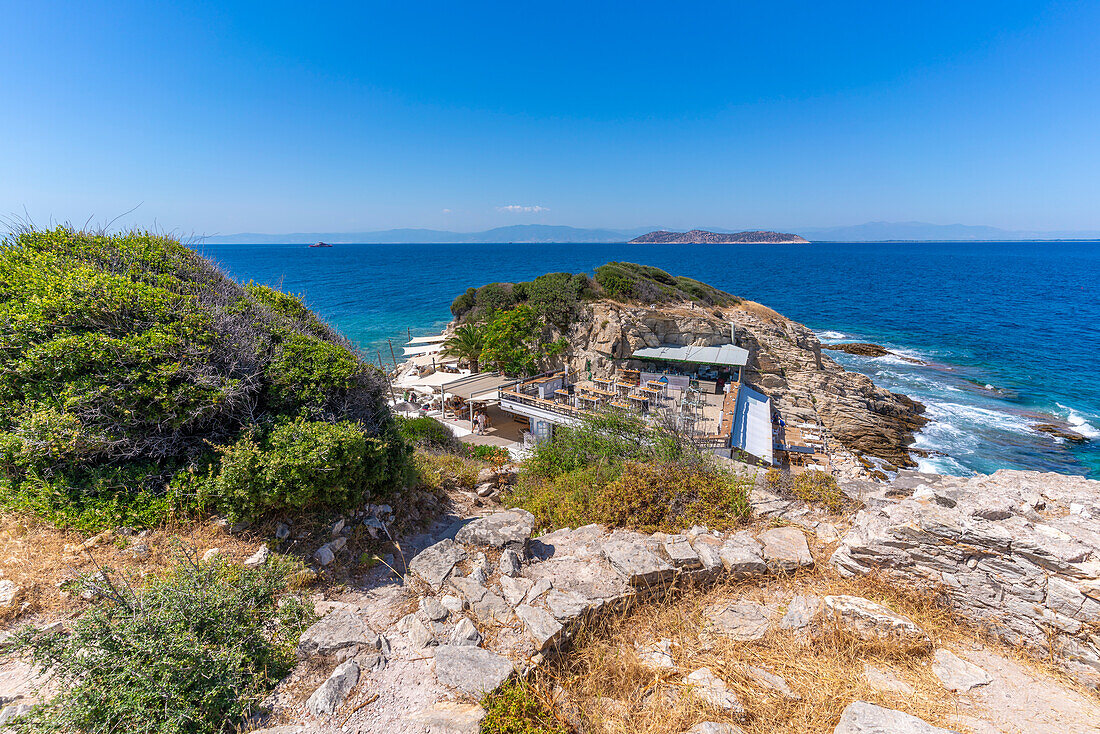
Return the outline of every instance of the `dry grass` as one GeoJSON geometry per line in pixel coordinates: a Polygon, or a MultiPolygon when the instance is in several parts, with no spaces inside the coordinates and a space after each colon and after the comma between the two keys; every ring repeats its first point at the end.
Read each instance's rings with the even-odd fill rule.
{"type": "Polygon", "coordinates": [[[1082,690],[1050,666],[988,639],[954,618],[933,594],[911,594],[868,577],[841,579],[825,566],[816,571],[753,583],[732,583],[705,590],[688,590],[677,597],[644,604],[578,633],[573,650],[552,665],[539,683],[548,694],[558,685],[559,712],[583,722],[589,734],[677,734],[702,721],[726,721],[740,725],[747,734],[805,734],[832,732],[845,706],[858,699],[910,713],[935,725],[956,729],[957,697],[945,691],[931,671],[931,651],[885,643],[866,643],[837,628],[826,627],[814,635],[773,629],[759,642],[739,642],[707,630],[703,619],[707,607],[735,599],[785,605],[794,594],[848,594],[871,599],[909,617],[928,632],[936,645],[961,650],[979,643],[1020,659],[1078,690],[1082,690]],[[689,673],[705,665],[726,682],[747,709],[747,717],[738,720],[718,710],[709,710],[680,682],[689,673]],[[635,643],[670,639],[677,670],[655,670],[640,661],[635,643]],[[886,669],[911,686],[912,695],[877,691],[863,678],[864,663],[886,669]],[[783,677],[801,700],[791,700],[754,682],[745,669],[751,665],[783,677]]]}

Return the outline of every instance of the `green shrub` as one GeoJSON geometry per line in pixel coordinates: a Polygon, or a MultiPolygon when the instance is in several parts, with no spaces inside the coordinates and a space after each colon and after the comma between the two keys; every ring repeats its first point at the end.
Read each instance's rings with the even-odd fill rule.
{"type": "Polygon", "coordinates": [[[261,436],[254,432],[243,435],[233,444],[219,449],[220,459],[197,485],[203,505],[218,509],[233,519],[253,519],[268,511],[298,511],[327,506],[351,506],[375,500],[397,487],[393,483],[405,464],[405,444],[399,440],[386,440],[366,435],[358,424],[349,421],[325,422],[298,417],[279,424],[261,436]]]}
{"type": "Polygon", "coordinates": [[[467,313],[473,309],[476,303],[476,297],[477,289],[472,287],[467,289],[464,293],[455,298],[450,307],[452,315],[461,320],[467,313]]]}
{"type": "Polygon", "coordinates": [[[513,680],[506,683],[482,701],[486,714],[480,725],[480,734],[569,734],[570,729],[560,721],[547,701],[531,683],[523,680],[513,680]]]}
{"type": "Polygon", "coordinates": [[[477,289],[475,299],[477,311],[479,318],[489,317],[497,311],[509,309],[516,304],[516,298],[513,292],[513,284],[503,283],[491,283],[477,289]]]}
{"type": "Polygon", "coordinates": [[[817,470],[800,472],[791,483],[791,490],[796,497],[808,503],[815,504],[822,504],[831,511],[836,512],[842,510],[845,504],[845,498],[835,478],[825,472],[817,470]]]}
{"type": "Polygon", "coordinates": [[[643,418],[626,412],[611,411],[588,416],[579,426],[556,426],[551,440],[538,443],[523,465],[526,472],[552,479],[560,475],[590,466],[613,467],[628,461],[676,461],[692,454],[692,459],[696,458],[694,450],[671,434],[646,422],[643,418]]]}
{"type": "Polygon", "coordinates": [[[41,633],[32,628],[23,629],[8,643],[16,652],[29,654],[40,671],[50,673],[58,694],[8,726],[20,732],[131,732],[137,734],[210,734],[234,731],[296,662],[295,649],[300,633],[314,619],[310,605],[294,596],[279,597],[292,566],[275,557],[260,569],[243,569],[218,562],[195,564],[192,558],[181,564],[165,579],[153,579],[136,592],[129,585],[97,583],[108,596],[75,620],[71,632],[41,633]]]}
{"type": "Polygon", "coordinates": [[[612,262],[596,268],[595,279],[608,297],[623,300],[639,300],[647,302],[696,301],[708,306],[725,306],[740,303],[740,298],[693,279],[681,276],[673,276],[658,268],[623,262],[612,262]]]}
{"type": "MultiPolygon", "coordinates": [[[[384,402],[385,376],[359,359],[349,343],[311,313],[298,299],[262,286],[236,284],[200,255],[170,238],[146,233],[99,235],[59,228],[13,234],[0,245],[0,506],[34,511],[59,523],[89,530],[118,522],[147,525],[165,521],[173,511],[195,509],[194,479],[243,437],[273,434],[277,426],[301,417],[320,422],[352,421],[364,437],[385,443],[385,463],[366,472],[376,484],[347,488],[347,498],[380,491],[400,480],[403,446],[384,402]]],[[[252,513],[265,506],[264,496],[252,492],[252,504],[235,510],[252,513]]],[[[343,477],[357,472],[353,466],[332,466],[329,471],[343,477]]],[[[327,486],[316,486],[313,496],[332,496],[327,486]]],[[[357,452],[348,452],[348,460],[361,460],[357,452]]]]}
{"type": "Polygon", "coordinates": [[[524,284],[523,290],[530,305],[541,315],[561,330],[567,329],[577,315],[582,295],[589,285],[588,277],[583,274],[555,273],[537,277],[531,282],[524,284]]]}
{"type": "Polygon", "coordinates": [[[399,417],[396,418],[398,429],[405,440],[412,445],[427,448],[454,451],[459,449],[461,445],[451,429],[446,425],[435,419],[427,416],[421,416],[414,418],[399,417]]]}
{"type": "Polygon", "coordinates": [[[675,532],[697,524],[716,530],[727,530],[750,515],[749,494],[753,481],[746,477],[729,473],[707,463],[681,464],[644,464],[631,462],[624,465],[621,475],[598,493],[594,508],[599,522],[616,527],[629,527],[645,532],[675,532]]]}
{"type": "Polygon", "coordinates": [[[496,465],[501,466],[511,461],[511,456],[506,448],[499,446],[480,444],[464,444],[466,455],[470,458],[496,465]]]}
{"type": "Polygon", "coordinates": [[[527,472],[522,473],[515,485],[502,494],[501,500],[506,506],[522,508],[534,514],[536,529],[549,530],[565,527],[579,527],[599,520],[595,504],[600,489],[611,479],[617,476],[619,469],[615,467],[600,469],[594,466],[589,466],[562,473],[550,479],[527,472]]]}
{"type": "Polygon", "coordinates": [[[535,310],[530,305],[521,305],[506,311],[498,311],[484,326],[484,345],[481,355],[481,362],[509,375],[516,376],[536,374],[552,364],[555,358],[563,352],[567,345],[563,338],[551,342],[547,341],[544,326],[535,310]]]}

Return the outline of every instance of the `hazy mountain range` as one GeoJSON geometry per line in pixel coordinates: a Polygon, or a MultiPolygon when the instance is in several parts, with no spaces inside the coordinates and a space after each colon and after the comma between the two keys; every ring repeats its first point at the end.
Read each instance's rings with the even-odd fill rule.
{"type": "MultiPolygon", "coordinates": [[[[554,242],[623,243],[649,232],[668,228],[655,226],[626,229],[593,229],[556,225],[527,224],[501,227],[477,232],[461,232],[416,228],[395,229],[363,232],[249,233],[207,236],[201,241],[210,244],[310,244],[320,241],[333,244],[354,243],[386,243],[401,244],[424,243],[550,243],[554,242]]],[[[852,226],[798,229],[794,232],[811,241],[859,242],[864,241],[934,241],[1100,239],[1100,231],[1065,231],[1043,232],[1013,231],[978,225],[940,225],[918,222],[871,222],[852,226]]],[[[712,232],[731,233],[749,229],[764,229],[753,227],[734,229],[715,227],[702,227],[712,232]]]]}

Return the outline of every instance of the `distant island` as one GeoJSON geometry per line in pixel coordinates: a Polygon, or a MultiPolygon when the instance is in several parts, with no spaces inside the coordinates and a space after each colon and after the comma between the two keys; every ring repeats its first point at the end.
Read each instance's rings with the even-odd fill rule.
{"type": "Polygon", "coordinates": [[[809,240],[795,234],[766,231],[747,231],[732,233],[721,233],[695,229],[687,232],[653,231],[630,240],[629,244],[732,244],[749,243],[780,244],[808,244],[809,240]]]}

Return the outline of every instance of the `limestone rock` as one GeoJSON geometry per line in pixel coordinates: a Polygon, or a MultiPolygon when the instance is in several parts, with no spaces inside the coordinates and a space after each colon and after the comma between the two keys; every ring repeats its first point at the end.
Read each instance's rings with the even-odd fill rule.
{"type": "Polygon", "coordinates": [[[545,601],[547,607],[555,618],[564,622],[570,622],[584,615],[591,606],[588,600],[579,594],[572,592],[566,592],[551,590],[546,594],[545,601]]]}
{"type": "Polygon", "coordinates": [[[762,668],[747,665],[745,669],[747,676],[760,686],[775,692],[787,699],[793,701],[801,700],[801,696],[793,692],[784,678],[762,668]]]}
{"type": "Polygon", "coordinates": [[[419,604],[419,608],[430,621],[441,621],[446,618],[448,614],[448,610],[439,600],[434,597],[422,597],[419,604]]]}
{"type": "Polygon", "coordinates": [[[442,684],[472,696],[480,697],[493,691],[511,675],[513,670],[512,664],[502,656],[477,647],[442,645],[434,649],[435,676],[442,684]]]}
{"type": "Polygon", "coordinates": [[[419,724],[433,734],[478,734],[480,730],[480,723],[487,713],[479,704],[448,701],[441,701],[410,715],[409,719],[419,724]]]}
{"type": "Polygon", "coordinates": [[[914,716],[898,711],[884,708],[862,701],[857,701],[845,707],[840,721],[832,734],[957,734],[957,732],[933,726],[914,716]]]}
{"type": "Polygon", "coordinates": [[[462,544],[507,549],[511,549],[524,556],[534,525],[534,515],[524,510],[512,509],[476,519],[463,526],[456,535],[456,541],[462,544]]]}
{"type": "Polygon", "coordinates": [[[270,551],[266,545],[262,545],[255,553],[245,560],[243,565],[247,567],[257,567],[263,565],[267,560],[270,554],[270,551]]]}
{"type": "Polygon", "coordinates": [[[914,692],[913,687],[890,671],[868,664],[864,664],[863,677],[874,690],[881,692],[896,693],[906,696],[911,696],[914,692]]]}
{"type": "Polygon", "coordinates": [[[413,558],[408,567],[409,572],[420,578],[434,591],[439,591],[443,584],[458,562],[464,560],[467,556],[466,551],[450,539],[445,539],[421,551],[413,558]]]}
{"type": "Polygon", "coordinates": [[[220,548],[211,548],[204,552],[202,559],[203,562],[209,562],[211,561],[220,555],[220,548]]]}
{"type": "Polygon", "coordinates": [[[3,726],[28,713],[33,707],[27,704],[11,704],[0,709],[0,726],[3,726]]]}
{"type": "Polygon", "coordinates": [[[824,597],[824,611],[825,617],[852,632],[862,639],[870,641],[883,640],[930,647],[931,641],[924,630],[907,618],[881,605],[864,598],[844,595],[824,597]]]}
{"type": "Polygon", "coordinates": [[[939,649],[935,651],[932,667],[933,672],[948,690],[963,693],[967,692],[976,687],[991,684],[992,678],[985,670],[959,657],[946,649],[939,649]]]}
{"type": "Polygon", "coordinates": [[[521,558],[515,550],[507,549],[501,555],[499,563],[499,567],[501,575],[507,577],[513,577],[518,576],[522,569],[521,558]]]}
{"type": "Polygon", "coordinates": [[[522,620],[529,635],[534,642],[539,652],[556,645],[563,630],[563,626],[552,614],[545,610],[527,605],[521,605],[516,608],[516,614],[522,620]]]}
{"type": "Polygon", "coordinates": [[[487,625],[510,622],[514,616],[511,608],[504,599],[489,590],[473,578],[451,578],[450,583],[460,594],[464,598],[472,613],[482,624],[487,625]]]}
{"type": "Polygon", "coordinates": [[[405,634],[409,639],[410,643],[414,649],[424,648],[436,643],[434,632],[421,620],[414,614],[410,613],[397,622],[397,629],[405,634]]]}
{"type": "Polygon", "coordinates": [[[335,562],[335,555],[329,544],[324,544],[317,549],[313,555],[313,559],[321,566],[326,567],[335,562]]]}
{"type": "Polygon", "coordinates": [[[21,588],[11,580],[3,578],[0,582],[0,609],[5,609],[11,607],[18,598],[21,592],[21,588]]]}
{"type": "Polygon", "coordinates": [[[510,606],[515,607],[522,603],[528,592],[530,591],[534,584],[530,579],[519,577],[515,578],[508,576],[502,576],[500,580],[501,590],[505,600],[510,606]]]}
{"type": "Polygon", "coordinates": [[[761,639],[766,635],[772,618],[775,614],[776,608],[749,601],[743,601],[713,606],[707,610],[706,617],[708,623],[715,631],[740,641],[755,641],[761,639]]]}
{"type": "Polygon", "coordinates": [[[713,673],[709,668],[703,667],[686,676],[683,680],[684,684],[691,687],[692,692],[701,700],[709,705],[735,715],[744,715],[744,709],[740,701],[724,681],[713,673]]]}
{"type": "Polygon", "coordinates": [[[611,539],[603,547],[603,554],[613,568],[625,577],[631,586],[639,587],[653,586],[672,579],[677,573],[677,569],[644,545],[620,539],[611,539]]]}
{"type": "Polygon", "coordinates": [[[463,617],[458,623],[452,632],[449,639],[449,644],[461,646],[463,645],[478,646],[482,642],[482,637],[476,627],[470,619],[463,617]]]}
{"type": "Polygon", "coordinates": [[[1059,663],[1085,683],[1100,686],[1100,642],[1087,631],[1100,613],[1100,521],[1072,511],[1073,505],[1092,506],[1100,505],[1100,483],[1075,476],[1036,472],[1002,470],[993,474],[961,478],[901,472],[880,496],[870,496],[866,509],[858,513],[831,560],[842,574],[881,573],[893,582],[921,589],[940,588],[950,596],[955,611],[985,626],[1011,644],[1021,644],[1044,656],[1054,644],[1059,663]],[[912,496],[893,490],[913,486],[912,496]]]}
{"type": "Polygon", "coordinates": [[[743,734],[744,730],[732,724],[715,722],[702,722],[693,726],[683,734],[743,734]]]}
{"type": "Polygon", "coordinates": [[[298,657],[305,658],[315,655],[331,655],[344,648],[359,645],[374,645],[378,635],[370,629],[360,613],[355,608],[337,608],[326,615],[312,625],[302,634],[298,647],[298,657]]]}
{"type": "Polygon", "coordinates": [[[673,670],[677,667],[671,652],[671,639],[662,639],[653,643],[642,645],[636,644],[638,658],[643,664],[656,669],[673,670]]]}
{"type": "Polygon", "coordinates": [[[347,661],[336,668],[329,678],[309,697],[305,706],[314,716],[331,716],[358,682],[360,673],[358,664],[354,661],[347,661]]]}
{"type": "Polygon", "coordinates": [[[788,606],[787,610],[779,624],[780,629],[797,630],[802,630],[817,622],[821,615],[822,602],[819,597],[811,595],[795,595],[788,606]]]}
{"type": "Polygon", "coordinates": [[[280,522],[277,526],[275,531],[275,535],[276,539],[281,541],[286,540],[290,535],[290,529],[288,525],[284,523],[280,522]]]}
{"type": "Polygon", "coordinates": [[[698,554],[691,545],[686,536],[671,536],[663,545],[664,554],[674,567],[684,570],[700,569],[702,565],[698,554]]]}
{"type": "Polygon", "coordinates": [[[764,559],[762,546],[747,532],[741,531],[728,538],[719,551],[719,557],[726,571],[736,578],[744,578],[750,576],[763,574],[767,572],[767,566],[764,559]]]}
{"type": "Polygon", "coordinates": [[[804,534],[800,529],[790,526],[785,526],[771,529],[760,534],[757,539],[763,546],[762,553],[769,568],[773,570],[790,572],[803,568],[813,566],[814,562],[804,534]]]}

